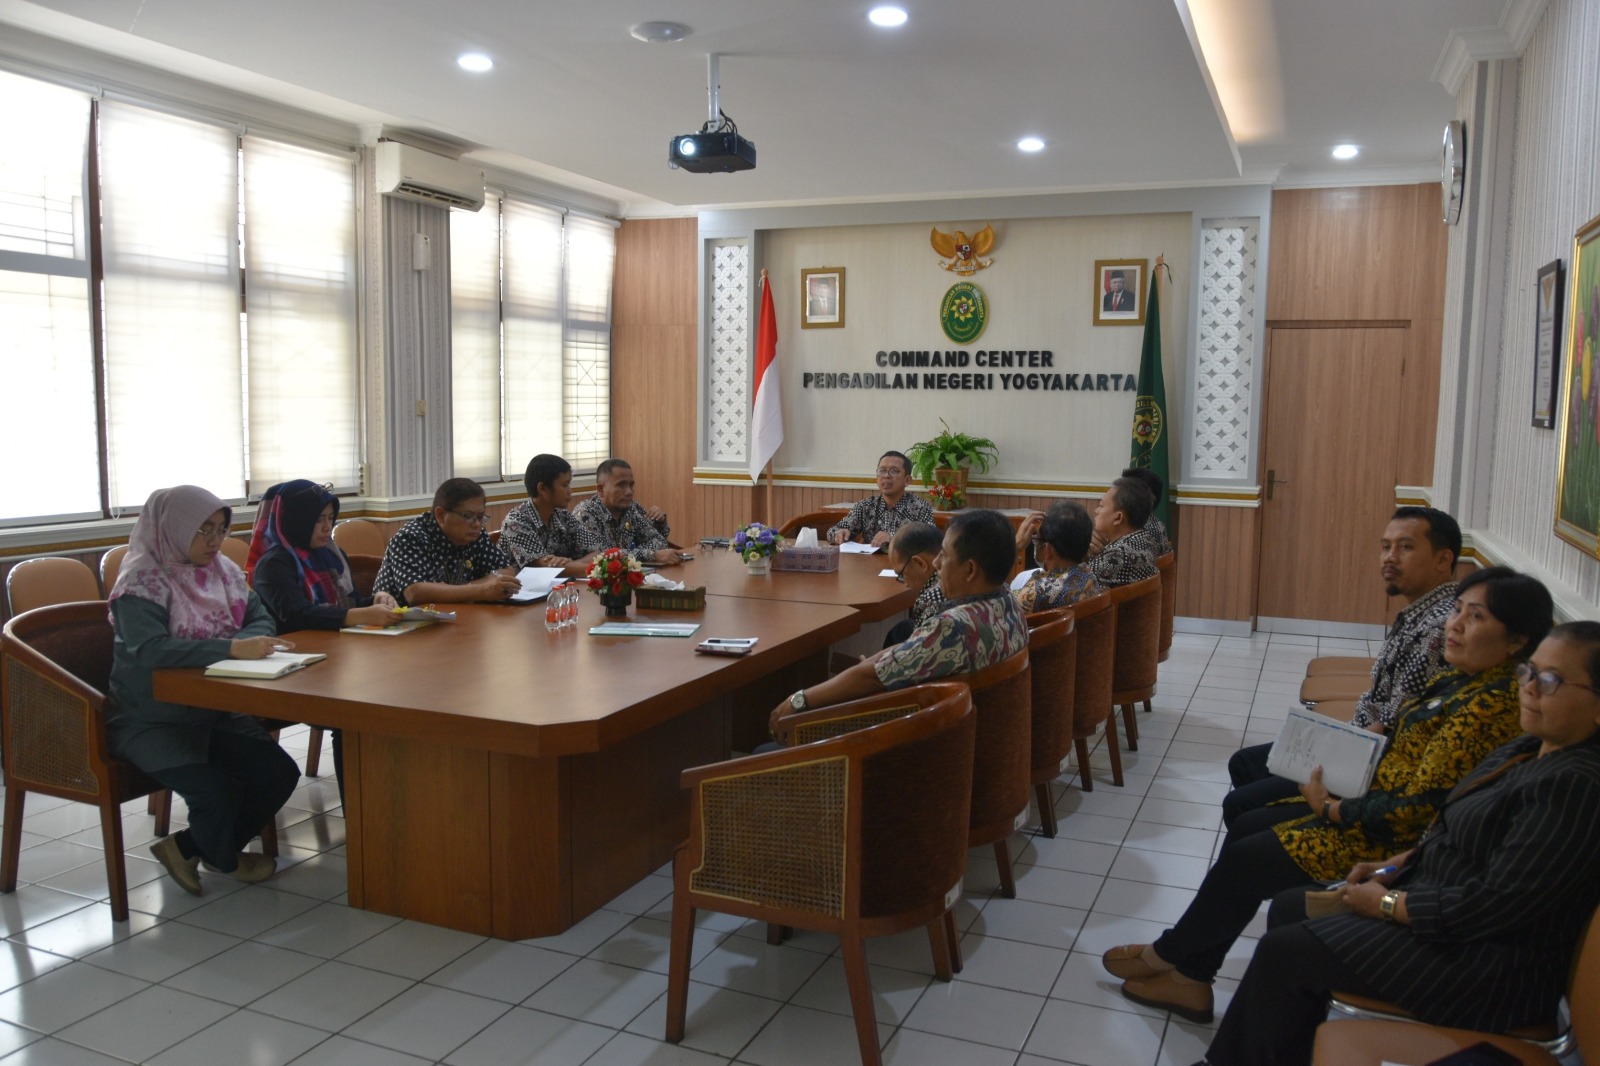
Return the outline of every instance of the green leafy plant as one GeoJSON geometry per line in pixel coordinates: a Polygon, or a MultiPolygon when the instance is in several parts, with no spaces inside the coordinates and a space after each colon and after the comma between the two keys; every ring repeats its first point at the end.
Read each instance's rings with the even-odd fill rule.
{"type": "Polygon", "coordinates": [[[912,463],[912,474],[925,483],[932,481],[934,469],[955,469],[974,466],[981,474],[987,472],[998,459],[997,445],[990,439],[952,431],[942,418],[943,431],[932,439],[911,445],[907,453],[912,463]]]}

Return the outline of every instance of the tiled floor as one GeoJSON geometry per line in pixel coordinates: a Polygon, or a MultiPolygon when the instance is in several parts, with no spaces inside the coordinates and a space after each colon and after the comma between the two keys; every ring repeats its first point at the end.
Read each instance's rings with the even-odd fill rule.
{"type": "MultiPolygon", "coordinates": [[[[332,777],[305,783],[282,814],[280,873],[268,884],[246,887],[212,874],[200,899],[179,891],[148,856],[153,821],[134,803],[124,816],[132,921],[110,921],[95,811],[30,796],[18,888],[0,906],[0,1062],[41,1064],[402,1064],[635,1066],[639,1064],[793,1066],[857,1061],[855,1039],[836,941],[802,932],[781,949],[765,944],[764,928],[706,913],[696,937],[686,1040],[680,1047],[662,1043],[671,881],[658,871],[560,937],[511,944],[346,908],[343,822],[332,777]]],[[[990,849],[974,850],[958,915],[967,967],[952,984],[935,982],[922,931],[872,942],[869,952],[886,1062],[922,1066],[1125,1066],[1192,1063],[1202,1054],[1209,1031],[1122,1000],[1096,958],[1109,945],[1150,939],[1182,911],[1217,848],[1226,759],[1240,744],[1272,739],[1312,655],[1376,652],[1376,642],[1277,634],[1246,639],[1178,634],[1151,714],[1140,714],[1141,751],[1125,754],[1126,787],[1114,788],[1100,749],[1092,794],[1058,782],[1059,836],[1015,836],[1019,898],[1001,900],[990,849]]],[[[1240,942],[1218,982],[1219,1015],[1255,944],[1249,935],[1240,942]]],[[[296,758],[303,758],[304,729],[284,738],[296,758]]]]}

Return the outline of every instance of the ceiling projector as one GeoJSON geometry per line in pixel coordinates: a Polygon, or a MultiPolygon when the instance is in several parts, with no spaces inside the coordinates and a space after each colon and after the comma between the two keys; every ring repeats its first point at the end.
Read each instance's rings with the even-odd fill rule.
{"type": "Polygon", "coordinates": [[[669,146],[669,166],[695,173],[727,173],[754,169],[756,165],[756,145],[731,129],[705,131],[673,137],[669,146]]]}

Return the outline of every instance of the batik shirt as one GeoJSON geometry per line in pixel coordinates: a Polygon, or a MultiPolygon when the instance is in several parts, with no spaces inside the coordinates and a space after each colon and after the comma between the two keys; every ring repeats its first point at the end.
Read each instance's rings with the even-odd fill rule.
{"type": "Polygon", "coordinates": [[[1151,535],[1153,549],[1157,558],[1174,551],[1169,534],[1163,522],[1158,518],[1152,515],[1147,521],[1144,530],[1151,535]]]}
{"type": "Polygon", "coordinates": [[[670,530],[665,517],[653,523],[639,504],[633,503],[619,516],[613,516],[597,494],[584,501],[572,512],[574,517],[587,532],[599,540],[599,549],[617,547],[644,562],[653,561],[657,552],[669,548],[668,537],[670,530]]]}
{"type": "Polygon", "coordinates": [[[1454,582],[1447,582],[1428,592],[1397,614],[1373,668],[1369,690],[1359,698],[1351,724],[1363,729],[1374,723],[1391,724],[1401,704],[1417,696],[1437,673],[1447,668],[1443,655],[1443,630],[1455,603],[1457,587],[1454,582]]]}
{"type": "Polygon", "coordinates": [[[1159,542],[1147,526],[1129,533],[1106,545],[1098,555],[1092,556],[1083,563],[1095,576],[1103,587],[1113,587],[1129,584],[1157,575],[1155,564],[1159,542]]]}
{"type": "Polygon", "coordinates": [[[1027,624],[1008,589],[946,602],[942,610],[916,628],[907,640],[887,650],[875,663],[878,680],[890,690],[954,675],[974,673],[1005,660],[1028,647],[1027,624]]]}
{"type": "Polygon", "coordinates": [[[871,496],[856,503],[842,520],[827,531],[830,539],[836,531],[847,530],[853,540],[870,541],[880,532],[892,534],[904,524],[915,522],[934,522],[932,505],[924,498],[908,491],[891,507],[881,494],[871,496]]]}
{"type": "Polygon", "coordinates": [[[915,629],[943,609],[945,602],[937,576],[933,576],[927,583],[916,598],[909,612],[909,619],[915,629]]]}
{"type": "Polygon", "coordinates": [[[390,540],[374,584],[374,590],[388,592],[402,603],[406,603],[405,590],[415,583],[468,584],[498,570],[514,567],[513,560],[482,531],[471,545],[459,546],[450,540],[430,511],[406,523],[390,540]]]}
{"type": "Polygon", "coordinates": [[[598,536],[580,524],[572,513],[564,508],[554,508],[548,526],[542,521],[534,504],[530,500],[509,512],[502,526],[500,546],[514,557],[519,566],[534,566],[541,557],[554,556],[577,560],[607,547],[598,536]]]}
{"type": "Polygon", "coordinates": [[[1031,575],[1022,587],[1014,593],[1020,608],[1025,614],[1069,606],[1082,599],[1094,596],[1102,591],[1098,580],[1085,564],[1081,563],[1065,570],[1051,571],[1040,570],[1031,575]]]}

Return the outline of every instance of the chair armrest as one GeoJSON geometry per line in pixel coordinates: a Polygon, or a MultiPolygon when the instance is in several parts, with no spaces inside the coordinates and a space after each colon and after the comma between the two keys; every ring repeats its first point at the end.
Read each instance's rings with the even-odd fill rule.
{"type": "Polygon", "coordinates": [[[943,681],[882,693],[822,708],[800,712],[774,711],[769,722],[774,738],[785,744],[805,744],[856,731],[911,714],[957,693],[964,686],[961,682],[943,681]]]}

